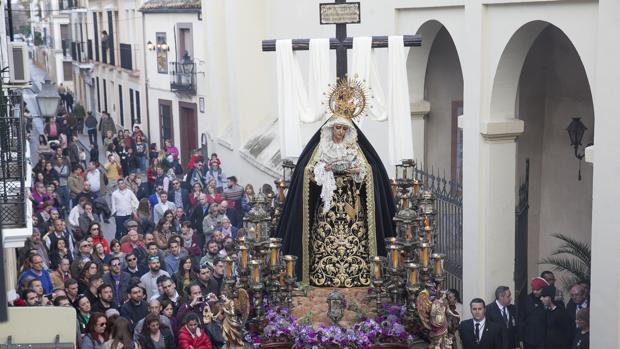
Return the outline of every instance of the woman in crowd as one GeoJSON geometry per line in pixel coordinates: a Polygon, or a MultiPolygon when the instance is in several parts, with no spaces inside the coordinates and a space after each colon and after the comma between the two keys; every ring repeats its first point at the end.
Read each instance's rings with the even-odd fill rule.
{"type": "Polygon", "coordinates": [[[138,177],[135,171],[131,171],[125,178],[125,182],[127,186],[127,188],[131,190],[134,194],[137,194],[139,187],[140,183],[138,181],[138,177]]]}
{"type": "Polygon", "coordinates": [[[75,301],[74,306],[77,311],[77,319],[81,334],[84,335],[87,333],[87,326],[90,320],[91,314],[91,305],[88,297],[83,294],[79,294],[75,301]]]}
{"type": "Polygon", "coordinates": [[[104,150],[108,150],[111,144],[113,147],[115,140],[114,135],[112,131],[108,130],[109,131],[106,131],[105,137],[103,140],[103,148],[104,150]]]}
{"type": "Polygon", "coordinates": [[[193,267],[194,263],[190,256],[185,256],[180,259],[179,264],[179,268],[174,276],[177,286],[177,290],[181,296],[184,296],[185,290],[193,280],[196,280],[196,275],[195,271],[193,267]]]}
{"type": "Polygon", "coordinates": [[[183,242],[182,246],[190,257],[195,257],[200,258],[201,248],[200,250],[199,239],[198,234],[194,232],[190,221],[184,221],[181,226],[181,230],[180,235],[183,242]]]}
{"type": "Polygon", "coordinates": [[[65,210],[62,204],[58,198],[58,194],[56,192],[56,185],[53,183],[49,183],[51,184],[47,185],[46,190],[48,195],[51,199],[50,205],[57,209],[59,212],[64,214],[65,210]]]}
{"type": "Polygon", "coordinates": [[[144,324],[142,328],[142,332],[139,337],[139,341],[142,349],[176,349],[176,344],[171,330],[166,326],[162,326],[158,315],[150,313],[145,317],[144,324]]]}
{"type": "Polygon", "coordinates": [[[147,170],[147,180],[151,187],[151,192],[155,187],[155,180],[157,176],[157,168],[160,167],[160,161],[158,157],[157,156],[153,157],[151,155],[151,163],[148,169],[147,170]]]}
{"type": "Polygon", "coordinates": [[[183,319],[182,324],[178,336],[179,349],[212,349],[211,343],[206,333],[201,328],[199,319],[197,314],[193,312],[189,312],[183,319]]]}
{"type": "MultiPolygon", "coordinates": [[[[94,237],[96,233],[100,238],[102,234],[99,215],[95,214],[93,211],[93,204],[89,202],[84,204],[84,212],[80,215],[78,219],[80,230],[88,236],[92,236],[94,237]],[[97,231],[91,233],[90,230],[95,224],[97,227],[97,231]]],[[[105,239],[101,238],[105,243],[104,246],[107,246],[107,242],[105,242],[105,239]]],[[[95,237],[93,241],[98,241],[95,237]]]]}
{"type": "Polygon", "coordinates": [[[573,341],[571,349],[589,349],[589,332],[590,328],[589,317],[589,308],[583,308],[576,312],[576,320],[577,332],[573,341]]]}
{"type": "Polygon", "coordinates": [[[59,265],[63,258],[67,258],[73,264],[73,256],[70,252],[68,247],[66,245],[66,241],[63,239],[56,239],[53,243],[50,249],[50,255],[49,253],[50,261],[50,265],[55,266],[59,265]]]}
{"type": "Polygon", "coordinates": [[[92,246],[94,246],[92,255],[96,263],[106,266],[109,265],[109,261],[111,257],[108,253],[105,252],[105,248],[103,244],[101,242],[97,242],[92,246]]]}
{"type": "Polygon", "coordinates": [[[110,249],[108,243],[104,237],[103,236],[102,226],[97,222],[94,222],[89,225],[86,236],[92,238],[93,244],[102,243],[104,250],[102,251],[106,254],[110,253],[110,249]]]}
{"type": "MultiPolygon", "coordinates": [[[[160,249],[165,250],[168,248],[168,238],[172,237],[173,233],[171,229],[172,225],[170,221],[165,216],[162,217],[153,231],[153,235],[157,244],[160,249]]],[[[172,211],[168,210],[166,213],[172,215],[172,211]]]]}
{"type": "Polygon", "coordinates": [[[144,198],[139,201],[138,209],[137,207],[136,213],[139,227],[139,233],[145,234],[151,232],[154,226],[151,217],[151,207],[148,198],[144,198]]]}
{"type": "Polygon", "coordinates": [[[174,317],[174,308],[173,304],[170,300],[166,299],[162,299],[161,304],[162,309],[161,314],[165,316],[169,319],[171,327],[171,328],[174,334],[178,333],[178,325],[177,320],[175,315],[174,317]]]}
{"type": "Polygon", "coordinates": [[[244,212],[248,212],[250,209],[250,204],[252,201],[255,195],[254,189],[252,184],[247,184],[245,187],[241,202],[242,208],[244,212]]]}
{"type": "Polygon", "coordinates": [[[136,135],[135,147],[136,151],[135,150],[135,155],[138,165],[138,171],[144,173],[146,170],[146,165],[148,157],[148,144],[144,140],[141,134],[136,135]]]}
{"type": "Polygon", "coordinates": [[[207,189],[207,201],[209,205],[214,204],[212,203],[220,204],[222,201],[222,194],[217,192],[215,179],[209,182],[207,189]]]}
{"type": "Polygon", "coordinates": [[[189,201],[191,210],[193,211],[193,210],[199,202],[199,198],[202,193],[202,185],[198,182],[193,184],[191,193],[189,195],[189,201]]]}
{"type": "Polygon", "coordinates": [[[103,345],[108,339],[108,327],[107,325],[108,321],[105,315],[101,313],[93,313],[90,317],[89,321],[87,325],[86,332],[81,341],[80,349],[101,349],[103,345]]]}
{"type": "Polygon", "coordinates": [[[97,264],[92,261],[87,261],[84,265],[81,270],[78,280],[79,289],[79,293],[85,293],[89,288],[90,278],[97,274],[99,271],[97,264]]]}
{"type": "Polygon", "coordinates": [[[44,180],[43,181],[46,186],[51,184],[55,184],[59,183],[59,176],[58,172],[54,169],[53,164],[50,162],[46,162],[45,167],[43,173],[44,180]]]}
{"type": "Polygon", "coordinates": [[[125,254],[125,253],[121,251],[121,245],[119,241],[120,240],[113,239],[110,243],[110,258],[116,257],[120,259],[121,265],[121,269],[123,269],[126,267],[125,254]]]}
{"type": "Polygon", "coordinates": [[[109,340],[105,342],[102,349],[137,349],[141,348],[138,343],[134,342],[133,337],[129,329],[130,325],[129,320],[122,317],[118,317],[114,322],[111,331],[111,335],[109,340]]]}

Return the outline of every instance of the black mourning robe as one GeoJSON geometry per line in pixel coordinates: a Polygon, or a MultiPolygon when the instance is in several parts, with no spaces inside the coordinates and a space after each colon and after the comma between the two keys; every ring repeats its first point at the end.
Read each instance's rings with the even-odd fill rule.
{"type": "MultiPolygon", "coordinates": [[[[277,237],[282,238],[282,253],[297,256],[296,273],[298,280],[302,279],[302,273],[303,259],[309,257],[304,255],[309,250],[309,246],[304,246],[302,235],[303,227],[303,213],[304,200],[309,200],[309,222],[315,222],[314,216],[317,206],[322,199],[320,197],[321,187],[312,182],[310,186],[309,198],[304,198],[304,170],[310,161],[316,148],[320,142],[321,128],[311,137],[311,138],[299,157],[291,180],[277,232],[277,237]]],[[[378,255],[386,256],[385,238],[395,236],[395,231],[393,219],[396,213],[396,209],[393,198],[389,178],[380,158],[368,140],[358,127],[354,124],[357,131],[357,141],[360,148],[372,170],[375,205],[376,244],[378,255]]]]}

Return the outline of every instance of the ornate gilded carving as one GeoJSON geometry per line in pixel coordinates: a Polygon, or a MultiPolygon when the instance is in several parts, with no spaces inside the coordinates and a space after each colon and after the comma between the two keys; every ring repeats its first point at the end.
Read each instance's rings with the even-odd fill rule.
{"type": "Polygon", "coordinates": [[[369,267],[367,262],[369,258],[369,251],[368,234],[365,211],[361,205],[360,194],[361,186],[366,184],[358,185],[349,175],[337,175],[336,180],[337,189],[334,194],[332,209],[325,214],[322,213],[323,203],[321,202],[316,209],[315,214],[316,222],[311,231],[310,276],[312,284],[318,286],[341,287],[353,287],[366,286],[370,285],[369,267]]]}

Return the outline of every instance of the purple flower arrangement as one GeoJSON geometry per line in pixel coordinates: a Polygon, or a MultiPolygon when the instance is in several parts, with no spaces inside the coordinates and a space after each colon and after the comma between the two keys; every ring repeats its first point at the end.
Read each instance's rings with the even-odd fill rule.
{"type": "Polygon", "coordinates": [[[353,325],[349,330],[336,325],[321,325],[317,328],[308,323],[297,319],[290,314],[287,308],[281,307],[274,309],[269,309],[266,314],[267,325],[263,329],[262,334],[253,333],[247,336],[246,340],[250,341],[257,349],[261,343],[274,342],[293,342],[296,349],[329,349],[333,348],[352,349],[366,349],[373,345],[388,343],[399,343],[412,345],[416,337],[407,331],[402,321],[407,312],[405,306],[389,305],[384,308],[383,314],[374,319],[366,319],[353,325]]]}

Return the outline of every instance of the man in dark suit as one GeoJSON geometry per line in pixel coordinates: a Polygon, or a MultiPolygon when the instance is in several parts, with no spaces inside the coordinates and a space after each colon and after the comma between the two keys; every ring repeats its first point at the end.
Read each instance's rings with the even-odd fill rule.
{"type": "Polygon", "coordinates": [[[512,349],[519,348],[519,345],[517,336],[518,328],[517,324],[516,307],[511,304],[512,296],[510,289],[506,286],[500,286],[496,288],[495,295],[495,301],[487,305],[486,310],[486,315],[487,321],[495,323],[502,328],[502,336],[503,348],[508,349],[512,349]]]}
{"type": "Polygon", "coordinates": [[[573,330],[570,335],[571,341],[576,333],[577,329],[575,319],[576,321],[576,314],[579,310],[589,308],[589,302],[587,298],[587,294],[586,289],[582,284],[576,284],[571,287],[570,291],[570,295],[571,299],[566,306],[566,312],[569,318],[572,325],[571,327],[573,330]]]}
{"type": "Polygon", "coordinates": [[[174,203],[178,209],[180,206],[185,212],[189,212],[190,207],[189,198],[189,194],[188,190],[182,187],[180,179],[174,179],[172,182],[172,186],[168,192],[168,200],[174,203]]]}
{"type": "Polygon", "coordinates": [[[127,300],[127,291],[131,277],[127,272],[121,271],[121,260],[117,257],[112,257],[110,260],[110,270],[103,275],[103,279],[104,283],[112,286],[113,301],[113,307],[117,309],[121,307],[123,303],[127,300]]]}
{"type": "Polygon", "coordinates": [[[470,308],[473,319],[462,321],[459,327],[459,330],[463,346],[463,349],[502,349],[502,328],[496,324],[487,320],[485,314],[485,301],[479,298],[475,298],[470,303],[470,308]]]}
{"type": "Polygon", "coordinates": [[[549,286],[545,279],[538,277],[531,280],[532,292],[526,296],[524,301],[519,303],[519,337],[523,343],[525,349],[545,349],[546,323],[546,314],[544,306],[540,299],[543,288],[549,286]]]}
{"type": "Polygon", "coordinates": [[[207,195],[203,193],[199,197],[199,203],[197,203],[190,217],[190,221],[192,222],[192,227],[194,231],[198,233],[199,240],[199,244],[202,252],[204,247],[205,239],[203,228],[203,221],[204,217],[208,214],[209,204],[207,200],[207,195]]]}

